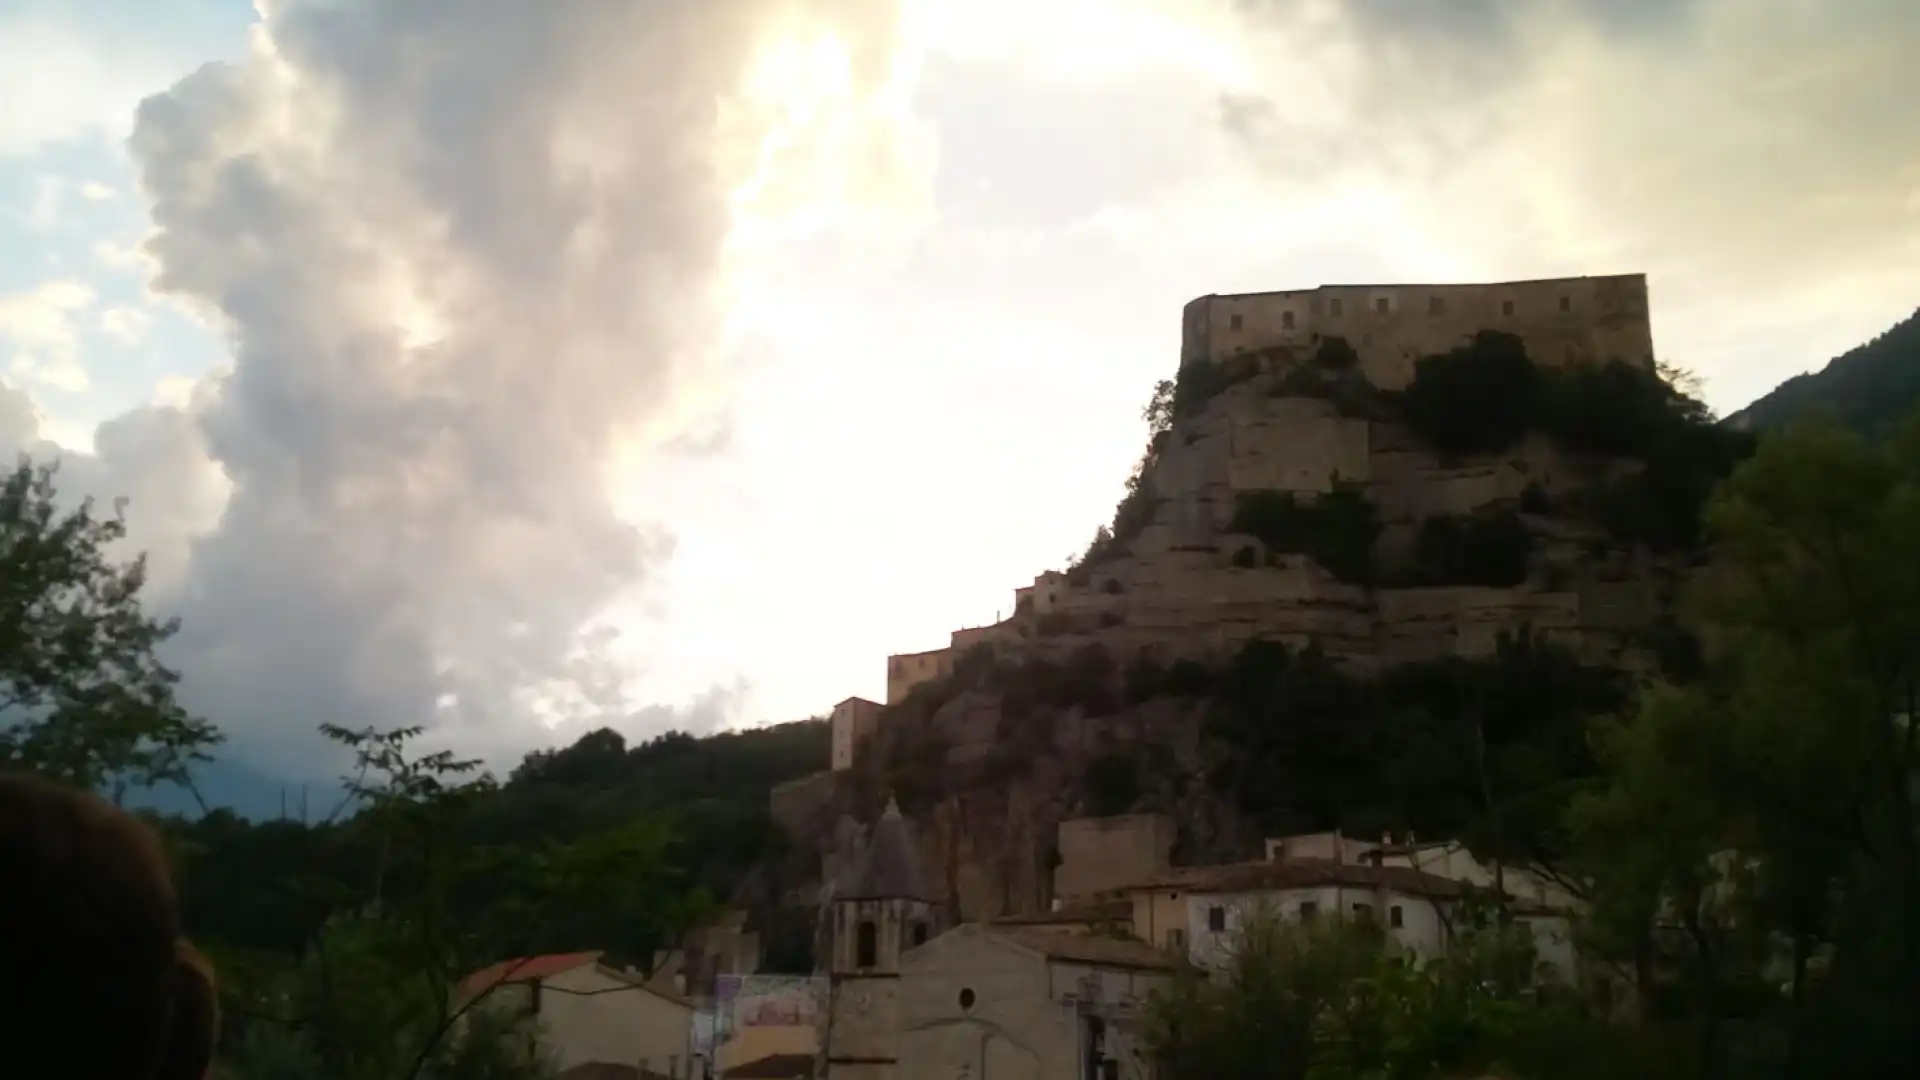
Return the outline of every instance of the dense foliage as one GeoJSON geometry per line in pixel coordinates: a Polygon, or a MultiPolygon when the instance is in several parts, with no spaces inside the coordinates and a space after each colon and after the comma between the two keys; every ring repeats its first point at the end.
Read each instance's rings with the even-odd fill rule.
{"type": "Polygon", "coordinates": [[[1374,546],[1380,530],[1376,509],[1358,485],[1336,483],[1332,490],[1308,503],[1299,502],[1290,491],[1257,491],[1240,497],[1228,530],[1260,538],[1271,553],[1306,554],[1338,579],[1355,584],[1370,584],[1374,578],[1374,546]]]}
{"type": "Polygon", "coordinates": [[[1284,922],[1273,912],[1261,912],[1240,926],[1223,969],[1211,979],[1194,972],[1182,975],[1150,1004],[1147,1040],[1161,1075],[1170,1080],[1210,1080],[1217,1077],[1264,1077],[1276,1080],[1407,1080],[1516,1074],[1532,1077],[1629,1076],[1624,1045],[1608,1045],[1609,1063],[1573,1052],[1598,1048],[1601,1024],[1576,994],[1541,977],[1529,932],[1517,926],[1462,924],[1446,956],[1420,965],[1392,945],[1377,923],[1332,917],[1304,924],[1284,922]]]}
{"type": "Polygon", "coordinates": [[[1776,429],[1823,413],[1867,439],[1892,435],[1899,423],[1920,401],[1920,312],[1914,313],[1878,337],[1835,358],[1818,372],[1793,377],[1727,419],[1728,425],[1758,431],[1776,429]]]}
{"type": "Polygon", "coordinates": [[[109,549],[126,535],[121,517],[98,517],[90,500],[63,512],[56,501],[54,464],[37,465],[24,459],[0,481],[0,768],[30,770],[88,786],[142,787],[179,781],[221,738],[211,724],[189,715],[173,698],[177,675],[156,658],[156,648],[175,632],[177,624],[150,619],[141,609],[138,594],[145,580],[144,559],[115,563],[109,549]]]}
{"type": "Polygon", "coordinates": [[[1371,680],[1346,673],[1316,648],[1297,651],[1269,641],[1252,641],[1212,683],[1207,735],[1221,750],[1212,780],[1266,836],[1344,827],[1355,835],[1413,831],[1421,836],[1462,836],[1521,859],[1551,858],[1564,848],[1557,824],[1558,810],[1579,782],[1594,775],[1594,762],[1586,737],[1587,720],[1622,706],[1629,688],[1615,671],[1581,665],[1564,650],[1525,635],[1502,641],[1496,656],[1483,660],[1450,659],[1395,667],[1371,680]]]}
{"type": "Polygon", "coordinates": [[[1429,586],[1464,585],[1513,588],[1526,580],[1533,538],[1516,511],[1498,510],[1467,515],[1438,515],[1425,518],[1418,533],[1413,565],[1392,584],[1429,586]]]}

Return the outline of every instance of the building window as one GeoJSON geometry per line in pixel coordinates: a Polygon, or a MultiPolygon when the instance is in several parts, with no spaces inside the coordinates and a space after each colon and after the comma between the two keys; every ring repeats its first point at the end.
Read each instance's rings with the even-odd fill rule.
{"type": "Polygon", "coordinates": [[[871,968],[877,965],[877,926],[872,920],[863,920],[858,925],[856,939],[856,968],[871,968]]]}
{"type": "Polygon", "coordinates": [[[1356,921],[1362,922],[1372,922],[1373,909],[1371,904],[1363,903],[1356,903],[1351,906],[1356,921]]]}
{"type": "Polygon", "coordinates": [[[1226,913],[1224,907],[1218,906],[1211,906],[1208,912],[1208,927],[1210,932],[1218,933],[1226,930],[1226,913]]]}
{"type": "Polygon", "coordinates": [[[1389,908],[1388,917],[1389,926],[1395,928],[1399,928],[1403,926],[1403,908],[1398,905],[1394,905],[1389,908]]]}
{"type": "Polygon", "coordinates": [[[1389,300],[1386,298],[1378,298],[1375,302],[1375,309],[1378,314],[1384,315],[1389,313],[1389,300]]]}
{"type": "Polygon", "coordinates": [[[972,1009],[977,999],[975,992],[970,988],[962,988],[959,993],[958,1000],[960,1007],[963,1011],[972,1009]]]}
{"type": "Polygon", "coordinates": [[[1337,317],[1342,315],[1343,301],[1338,298],[1334,298],[1329,301],[1331,315],[1337,317]]]}
{"type": "Polygon", "coordinates": [[[1284,311],[1282,314],[1282,325],[1283,329],[1293,329],[1295,325],[1294,314],[1292,311],[1284,311]]]}
{"type": "Polygon", "coordinates": [[[1571,298],[1563,295],[1559,300],[1559,310],[1563,313],[1567,313],[1571,311],[1571,298]]]}
{"type": "Polygon", "coordinates": [[[1432,296],[1429,300],[1429,311],[1430,315],[1438,315],[1443,313],[1445,309],[1444,300],[1441,296],[1432,296]]]}
{"type": "Polygon", "coordinates": [[[1184,951],[1186,943],[1184,930],[1175,928],[1166,931],[1166,947],[1172,951],[1184,951]]]}
{"type": "Polygon", "coordinates": [[[924,922],[915,922],[912,927],[911,936],[912,945],[916,947],[925,943],[928,938],[928,925],[924,922]]]}
{"type": "Polygon", "coordinates": [[[1239,314],[1232,314],[1229,319],[1229,331],[1239,331],[1242,327],[1242,316],[1239,314]]]}
{"type": "Polygon", "coordinates": [[[1298,911],[1300,920],[1304,922],[1312,920],[1317,916],[1317,902],[1311,901],[1304,901],[1300,903],[1298,911]]]}
{"type": "Polygon", "coordinates": [[[1502,312],[1503,316],[1511,317],[1514,313],[1514,302],[1511,300],[1505,300],[1502,304],[1502,312]]]}

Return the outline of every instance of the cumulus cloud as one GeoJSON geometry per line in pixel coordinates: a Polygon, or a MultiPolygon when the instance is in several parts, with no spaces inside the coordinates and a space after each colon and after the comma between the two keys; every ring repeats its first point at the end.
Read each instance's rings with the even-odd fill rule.
{"type": "Polygon", "coordinates": [[[146,554],[149,584],[142,598],[151,610],[169,611],[179,603],[192,543],[216,524],[228,493],[225,477],[208,456],[196,415],[206,401],[136,408],[100,425],[94,433],[92,453],[75,453],[51,441],[43,416],[27,393],[0,381],[0,461],[10,468],[19,455],[58,463],[58,494],[69,507],[91,498],[100,514],[122,512],[129,533],[112,555],[123,560],[146,554]]]}
{"type": "Polygon", "coordinates": [[[53,280],[22,292],[0,296],[0,341],[12,346],[6,372],[20,382],[68,392],[84,391],[91,385],[87,372],[78,360],[78,325],[81,316],[94,304],[95,294],[85,283],[69,280],[53,280]]]}
{"type": "MultiPolygon", "coordinates": [[[[829,45],[843,98],[856,103],[890,84],[892,5],[870,0],[773,0],[720,4],[636,5],[620,0],[555,4],[462,0],[393,4],[288,1],[266,4],[246,63],[208,66],[142,105],[130,143],[153,214],[154,290],[216,312],[230,337],[234,365],[209,394],[202,417],[210,454],[233,484],[218,529],[195,541],[182,592],[179,651],[191,702],[286,767],[300,742],[265,733],[310,732],[315,723],[426,723],[471,747],[536,738],[535,721],[560,723],[605,649],[603,610],[639,587],[673,548],[664,529],[617,515],[607,493],[614,452],[668,441],[685,390],[713,376],[726,242],[736,223],[734,197],[763,160],[776,122],[740,93],[770,43],[797,38],[829,45]]],[[[594,709],[619,715],[621,672],[600,665],[594,709]]],[[[687,714],[704,724],[739,696],[734,688],[698,699],[687,714]]],[[[784,160],[806,156],[785,139],[784,160]]]]}
{"type": "Polygon", "coordinates": [[[99,323],[101,332],[125,345],[137,344],[145,335],[151,321],[146,313],[136,308],[117,306],[101,312],[99,323]]]}
{"type": "Polygon", "coordinates": [[[1284,195],[1304,200],[1367,189],[1391,189],[1398,211],[1468,263],[1539,273],[1648,270],[1661,311],[1686,310],[1689,316],[1655,328],[1667,351],[1681,359],[1739,351],[1760,362],[1713,374],[1733,400],[1743,400],[1832,352],[1791,355],[1816,339],[1833,351],[1908,311],[1920,282],[1920,223],[1911,201],[1920,134],[1903,103],[1920,93],[1920,71],[1908,59],[1920,44],[1920,8],[1904,0],[1867,0],[1841,5],[1772,0],[1483,2],[1443,5],[1377,0],[1334,5],[1304,0],[1246,0],[1249,50],[1270,59],[1268,85],[1222,94],[1220,121],[1284,195]]]}

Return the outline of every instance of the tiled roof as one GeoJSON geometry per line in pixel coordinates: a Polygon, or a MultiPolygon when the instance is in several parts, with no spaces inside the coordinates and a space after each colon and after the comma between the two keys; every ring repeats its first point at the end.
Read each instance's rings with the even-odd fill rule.
{"type": "Polygon", "coordinates": [[[501,984],[532,982],[552,977],[591,964],[610,977],[624,981],[666,1000],[690,1008],[692,1003],[669,988],[601,964],[602,950],[560,954],[550,954],[502,961],[473,973],[462,980],[459,989],[462,997],[469,997],[501,984]]]}
{"type": "Polygon", "coordinates": [[[1156,971],[1172,971],[1180,967],[1180,961],[1169,954],[1139,941],[1053,932],[995,927],[989,931],[991,935],[1054,960],[1088,965],[1156,971]]]}
{"type": "Polygon", "coordinates": [[[815,1061],[813,1055],[785,1053],[768,1055],[739,1065],[724,1071],[723,1076],[729,1080],[788,1080],[812,1077],[815,1061]]]}
{"type": "Polygon", "coordinates": [[[1169,870],[1132,888],[1136,890],[1169,889],[1200,893],[1234,893],[1331,886],[1388,889],[1403,893],[1433,897],[1458,897],[1469,891],[1463,883],[1405,867],[1381,867],[1316,859],[1288,859],[1169,870]]]}
{"type": "Polygon", "coordinates": [[[863,863],[850,888],[843,891],[837,899],[845,900],[906,898],[931,902],[936,899],[926,885],[920,866],[920,859],[909,828],[895,801],[890,800],[886,809],[874,826],[863,863]]]}
{"type": "Polygon", "coordinates": [[[1116,901],[1069,906],[1053,911],[1006,916],[994,921],[996,926],[1041,926],[1130,921],[1132,916],[1131,900],[1116,901]]]}
{"type": "Polygon", "coordinates": [[[563,954],[552,954],[513,959],[497,963],[473,973],[461,981],[460,989],[464,995],[472,995],[500,984],[535,981],[598,962],[603,953],[599,950],[563,954]]]}

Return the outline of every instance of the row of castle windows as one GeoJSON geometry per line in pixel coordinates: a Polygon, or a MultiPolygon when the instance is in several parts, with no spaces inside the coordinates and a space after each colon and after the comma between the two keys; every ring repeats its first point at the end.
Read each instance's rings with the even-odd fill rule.
{"type": "MultiPolygon", "coordinates": [[[[1445,314],[1445,298],[1432,295],[1429,299],[1429,315],[1445,314]]],[[[1343,313],[1343,301],[1339,298],[1331,298],[1329,302],[1329,314],[1333,317],[1340,317],[1343,313]]],[[[1390,300],[1382,296],[1374,301],[1376,314],[1385,315],[1390,313],[1390,300]]],[[[1281,324],[1283,329],[1293,329],[1295,325],[1295,313],[1289,310],[1281,312],[1281,324]]],[[[1239,331],[1242,327],[1242,314],[1234,313],[1229,317],[1229,331],[1239,331]]],[[[1515,303],[1511,299],[1502,301],[1502,316],[1512,317],[1515,312],[1515,303]]],[[[1563,296],[1559,298],[1559,312],[1570,313],[1572,309],[1571,297],[1563,296]]]]}

